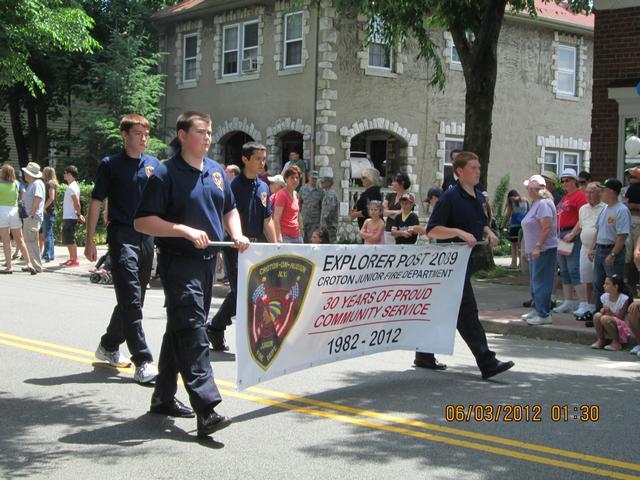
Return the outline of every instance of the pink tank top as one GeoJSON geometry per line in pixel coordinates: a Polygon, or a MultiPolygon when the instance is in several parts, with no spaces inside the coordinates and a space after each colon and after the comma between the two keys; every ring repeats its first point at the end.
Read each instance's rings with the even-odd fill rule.
{"type": "MultiPolygon", "coordinates": [[[[378,237],[375,237],[369,240],[365,240],[363,244],[385,244],[384,235],[384,228],[381,228],[378,237]]],[[[364,233],[371,234],[375,233],[375,229],[372,229],[366,228],[364,233]]]]}

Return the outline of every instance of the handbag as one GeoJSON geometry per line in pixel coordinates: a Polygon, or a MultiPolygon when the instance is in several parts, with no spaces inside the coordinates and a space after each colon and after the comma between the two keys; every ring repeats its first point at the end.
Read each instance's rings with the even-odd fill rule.
{"type": "Polygon", "coordinates": [[[558,243],[557,250],[558,254],[565,256],[570,256],[572,253],[575,243],[573,242],[566,242],[560,239],[558,239],[558,243]]]}
{"type": "Polygon", "coordinates": [[[29,216],[23,201],[20,200],[18,203],[18,209],[19,217],[22,219],[24,219],[28,217],[29,216]]]}

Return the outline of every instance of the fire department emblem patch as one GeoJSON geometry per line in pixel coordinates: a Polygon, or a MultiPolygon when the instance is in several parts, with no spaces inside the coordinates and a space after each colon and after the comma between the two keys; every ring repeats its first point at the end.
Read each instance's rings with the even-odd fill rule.
{"type": "Polygon", "coordinates": [[[253,266],[248,273],[248,294],[247,302],[249,342],[249,349],[254,360],[265,372],[276,357],[283,345],[288,334],[295,324],[304,303],[315,267],[314,263],[305,258],[292,255],[283,255],[274,257],[253,266]]]}
{"type": "Polygon", "coordinates": [[[218,188],[222,191],[224,191],[224,182],[222,177],[220,173],[215,171],[212,175],[214,182],[218,188]]]}
{"type": "Polygon", "coordinates": [[[267,204],[267,192],[261,192],[261,202],[264,208],[267,204]]]}

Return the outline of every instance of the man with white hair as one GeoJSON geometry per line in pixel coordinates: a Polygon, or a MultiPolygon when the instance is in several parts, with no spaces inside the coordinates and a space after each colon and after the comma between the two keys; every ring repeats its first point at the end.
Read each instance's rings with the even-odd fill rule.
{"type": "Polygon", "coordinates": [[[579,220],[572,233],[579,233],[581,242],[580,257],[580,275],[581,281],[585,286],[584,291],[578,291],[580,303],[578,309],[573,312],[577,319],[586,321],[588,318],[584,317],[587,312],[595,313],[595,306],[592,298],[593,292],[592,279],[593,281],[593,261],[588,258],[590,248],[594,241],[596,233],[596,221],[599,214],[606,206],[600,199],[600,190],[596,182],[592,182],[587,185],[585,191],[587,197],[588,203],[579,208],[579,220]]]}

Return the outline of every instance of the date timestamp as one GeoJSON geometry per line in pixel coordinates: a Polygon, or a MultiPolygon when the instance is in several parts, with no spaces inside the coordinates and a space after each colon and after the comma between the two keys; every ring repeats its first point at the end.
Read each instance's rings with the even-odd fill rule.
{"type": "Polygon", "coordinates": [[[571,422],[572,421],[596,423],[600,420],[600,406],[583,404],[578,405],[554,404],[548,407],[537,404],[530,404],[466,405],[459,404],[455,405],[450,404],[445,406],[445,422],[514,422],[533,423],[547,421],[555,423],[571,422]]]}

